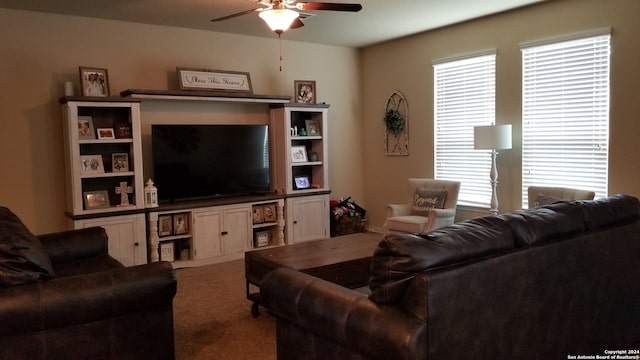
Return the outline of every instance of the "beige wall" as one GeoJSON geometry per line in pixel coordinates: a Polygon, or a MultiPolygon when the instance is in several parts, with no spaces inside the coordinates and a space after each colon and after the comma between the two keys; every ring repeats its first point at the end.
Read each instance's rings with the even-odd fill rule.
{"type": "Polygon", "coordinates": [[[400,201],[405,198],[405,178],[410,177],[433,177],[433,76],[432,61],[497,48],[496,111],[496,123],[513,123],[514,149],[501,152],[498,161],[500,210],[506,211],[520,208],[521,166],[521,58],[519,43],[545,39],[607,27],[612,27],[609,194],[622,193],[640,196],[640,148],[638,144],[640,104],[640,77],[638,36],[640,29],[640,0],[555,0],[549,2],[433,31],[365,49],[362,54],[362,82],[363,124],[366,129],[364,140],[365,160],[365,179],[376,179],[364,182],[371,226],[380,227],[384,221],[384,210],[387,203],[400,201]],[[408,99],[410,110],[410,155],[406,157],[384,156],[382,144],[384,129],[382,119],[385,99],[394,88],[402,91],[408,99]]]}
{"type": "MultiPolygon", "coordinates": [[[[41,233],[66,229],[62,132],[58,99],[62,94],[63,82],[74,81],[78,92],[78,66],[108,68],[111,93],[116,94],[125,89],[178,89],[175,66],[244,71],[250,72],[254,94],[293,95],[293,80],[316,80],[318,101],[330,103],[330,183],[335,197],[350,195],[357,199],[363,199],[361,137],[359,91],[358,51],[354,49],[283,41],[283,71],[279,73],[279,45],[276,39],[259,38],[185,29],[0,9],[0,21],[3,29],[0,34],[0,151],[3,155],[2,175],[0,179],[0,205],[9,207],[18,214],[33,232],[41,233]]],[[[267,106],[236,107],[219,104],[143,102],[143,146],[148,143],[149,123],[177,121],[198,122],[237,120],[244,121],[244,109],[250,114],[250,121],[266,121],[267,106]]],[[[145,172],[150,170],[146,163],[145,172]]]]}

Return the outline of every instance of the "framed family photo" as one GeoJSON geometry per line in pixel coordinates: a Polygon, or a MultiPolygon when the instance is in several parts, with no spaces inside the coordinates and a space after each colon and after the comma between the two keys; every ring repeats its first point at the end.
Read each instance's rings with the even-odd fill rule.
{"type": "Polygon", "coordinates": [[[305,125],[308,137],[309,136],[317,136],[321,135],[320,128],[317,120],[305,120],[305,125]]]}
{"type": "Polygon", "coordinates": [[[310,180],[308,176],[294,176],[294,189],[297,190],[304,189],[308,189],[311,187],[310,180]]]}
{"type": "Polygon", "coordinates": [[[98,139],[105,140],[111,140],[115,139],[115,135],[114,130],[113,128],[98,128],[97,131],[98,139]]]}
{"type": "Polygon", "coordinates": [[[173,235],[173,225],[172,220],[173,220],[171,215],[163,215],[158,217],[158,232],[160,237],[169,236],[173,235]]]}
{"type": "Polygon", "coordinates": [[[106,190],[101,190],[99,191],[92,191],[84,192],[84,205],[87,210],[96,209],[101,209],[110,207],[110,203],[108,193],[106,190]]]}
{"type": "Polygon", "coordinates": [[[173,234],[176,235],[187,234],[189,230],[188,229],[188,214],[184,213],[180,214],[177,214],[173,215],[173,234]]]}
{"type": "Polygon", "coordinates": [[[112,171],[115,172],[125,172],[129,171],[129,164],[128,153],[113,153],[112,156],[112,171]]]}
{"type": "Polygon", "coordinates": [[[295,80],[294,82],[295,94],[294,98],[296,103],[311,104],[316,104],[317,91],[316,88],[316,82],[308,80],[295,80]]]}
{"type": "Polygon", "coordinates": [[[79,140],[90,140],[95,139],[95,135],[93,123],[91,116],[78,116],[78,132],[79,140]]]}
{"type": "Polygon", "coordinates": [[[86,174],[93,173],[104,173],[104,167],[102,157],[101,155],[80,155],[81,168],[81,172],[86,174]]]}
{"type": "Polygon", "coordinates": [[[308,160],[307,156],[306,147],[304,146],[292,146],[291,149],[291,161],[294,163],[303,162],[307,162],[308,160]]]}
{"type": "Polygon", "coordinates": [[[107,69],[84,67],[79,67],[81,90],[82,96],[105,97],[109,97],[109,86],[107,69]]]}

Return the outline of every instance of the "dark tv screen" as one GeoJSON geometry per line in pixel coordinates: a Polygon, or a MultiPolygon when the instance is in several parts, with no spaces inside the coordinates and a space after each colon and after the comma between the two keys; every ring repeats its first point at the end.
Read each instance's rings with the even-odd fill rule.
{"type": "Polygon", "coordinates": [[[268,125],[157,125],[152,125],[153,180],[158,190],[159,201],[166,202],[243,195],[268,192],[270,188],[268,125]]]}

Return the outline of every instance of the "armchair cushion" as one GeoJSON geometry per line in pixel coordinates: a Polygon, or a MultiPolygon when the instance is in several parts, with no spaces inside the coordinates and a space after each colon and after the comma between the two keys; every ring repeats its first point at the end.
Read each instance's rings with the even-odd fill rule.
{"type": "Polygon", "coordinates": [[[50,260],[45,252],[39,239],[31,233],[17,216],[6,207],[0,207],[0,251],[0,286],[18,285],[37,281],[41,279],[48,279],[54,277],[54,271],[50,260]]]}
{"type": "Polygon", "coordinates": [[[417,187],[415,193],[413,201],[412,211],[412,215],[423,216],[428,216],[431,209],[443,209],[447,194],[447,190],[436,190],[426,189],[423,187],[417,187]]]}

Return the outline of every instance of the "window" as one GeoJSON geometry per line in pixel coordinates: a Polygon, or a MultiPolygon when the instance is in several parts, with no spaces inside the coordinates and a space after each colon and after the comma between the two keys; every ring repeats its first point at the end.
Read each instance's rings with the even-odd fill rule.
{"type": "Polygon", "coordinates": [[[559,42],[522,47],[523,63],[523,105],[522,134],[523,138],[522,193],[523,208],[527,206],[527,188],[531,185],[568,187],[594,191],[597,197],[607,196],[608,164],[609,83],[610,36],[607,30],[607,34],[580,38],[559,42]]]}
{"type": "Polygon", "coordinates": [[[489,176],[491,164],[490,150],[474,150],[474,126],[494,124],[495,118],[495,64],[496,56],[495,51],[476,56],[443,62],[434,63],[434,89],[435,179],[461,181],[459,204],[482,207],[490,207],[491,187],[489,176]]]}

